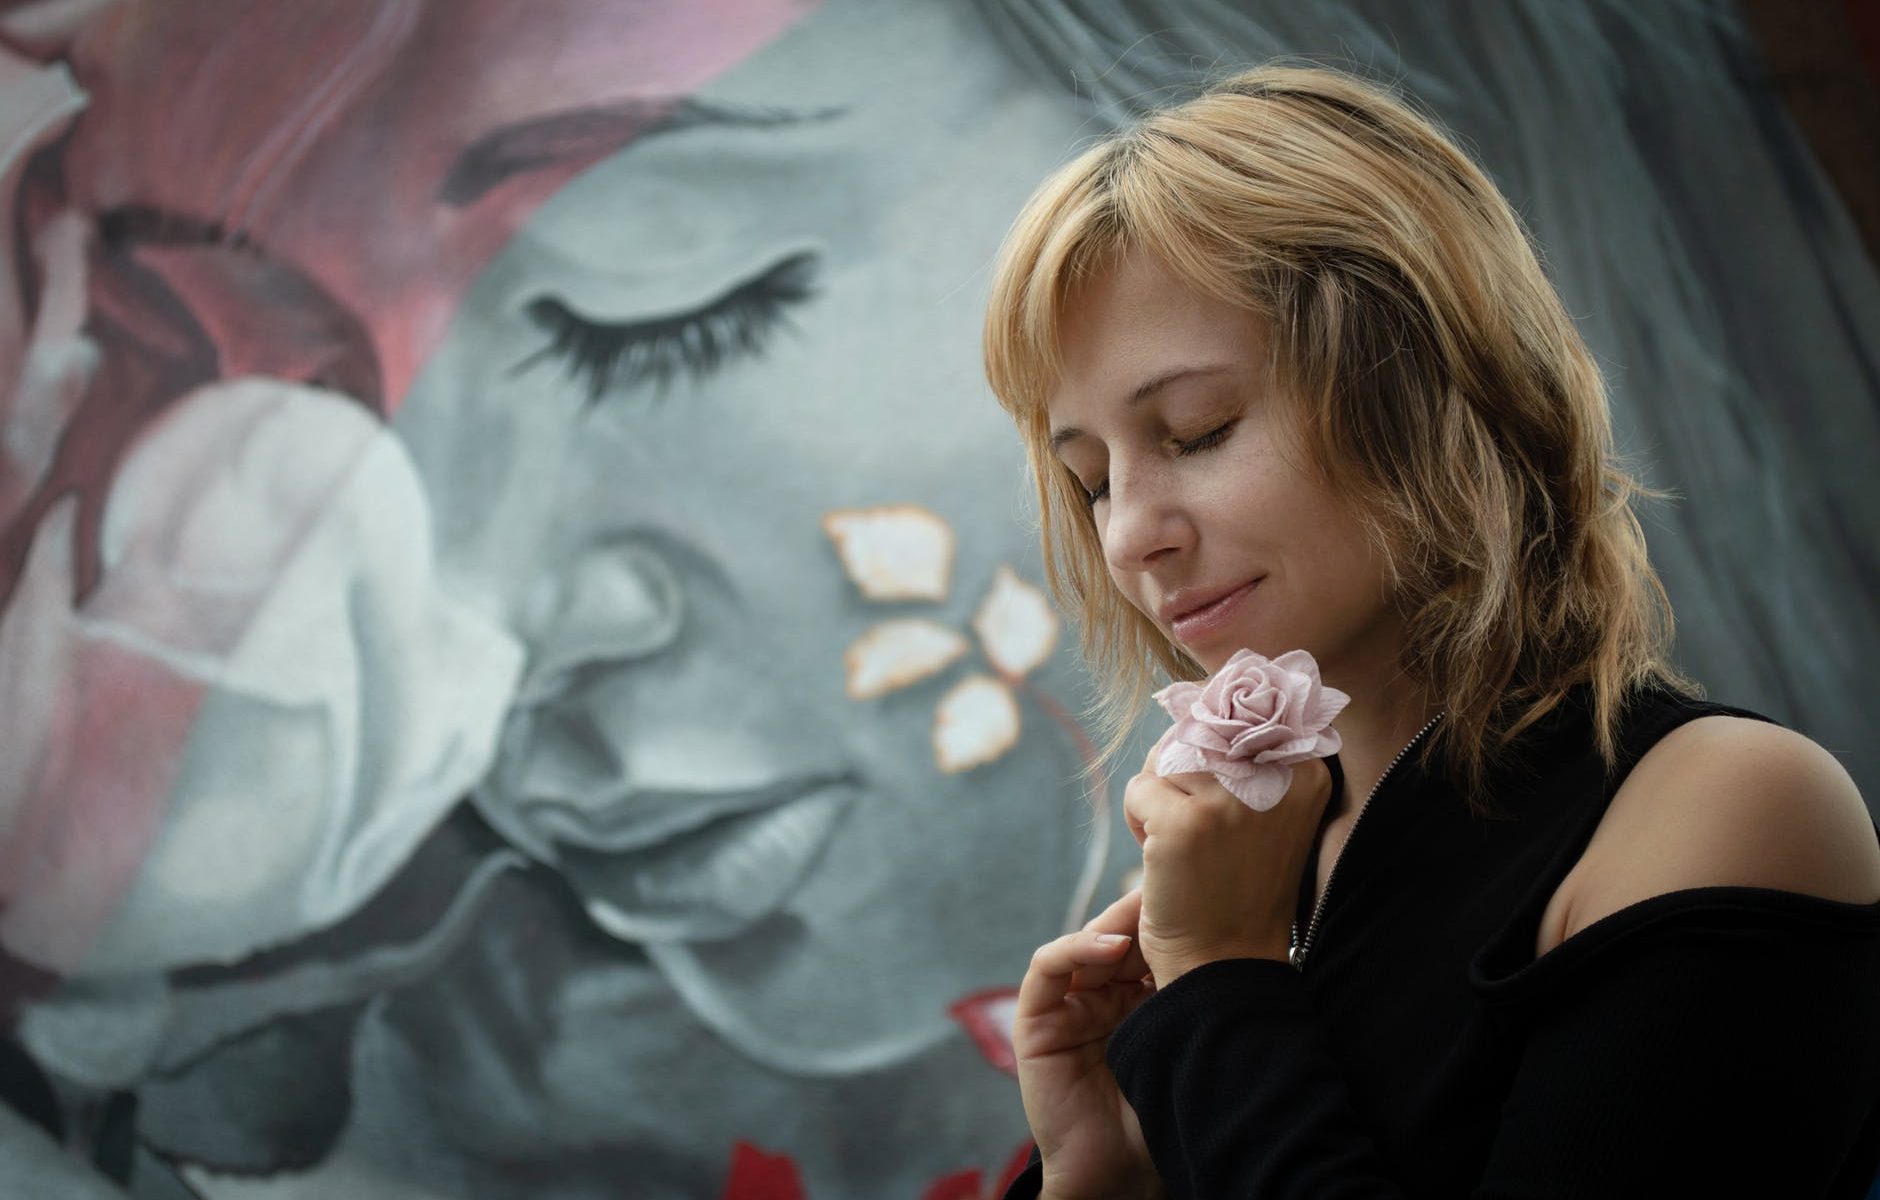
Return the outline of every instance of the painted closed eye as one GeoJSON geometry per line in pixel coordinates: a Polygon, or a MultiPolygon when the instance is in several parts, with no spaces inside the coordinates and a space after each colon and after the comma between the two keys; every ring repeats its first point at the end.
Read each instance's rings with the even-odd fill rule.
{"type": "Polygon", "coordinates": [[[559,361],[566,372],[585,386],[590,407],[610,392],[651,381],[660,395],[679,374],[699,381],[732,361],[760,356],[778,327],[788,324],[790,310],[815,296],[816,258],[808,252],[793,255],[754,278],[741,283],[694,311],[615,324],[586,318],[557,296],[541,296],[526,303],[525,315],[548,336],[548,342],[512,367],[512,374],[548,357],[559,361]]]}
{"type": "MultiPolygon", "coordinates": [[[[1178,443],[1176,452],[1183,457],[1201,452],[1219,445],[1226,440],[1235,422],[1228,422],[1207,433],[1189,441],[1178,443]]],[[[1108,495],[1107,479],[1093,490],[1085,489],[1084,496],[1087,506],[1092,507],[1108,495]]]]}

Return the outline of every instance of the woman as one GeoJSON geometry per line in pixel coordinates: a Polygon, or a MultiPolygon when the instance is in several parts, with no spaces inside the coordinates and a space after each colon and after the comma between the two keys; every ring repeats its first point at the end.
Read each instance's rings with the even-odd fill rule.
{"type": "Polygon", "coordinates": [[[1246,648],[1268,657],[1304,648],[1351,703],[1336,720],[1342,751],[1301,767],[1277,807],[1256,812],[1207,773],[1131,779],[1125,805],[1145,858],[1141,886],[1078,931],[1039,947],[1021,987],[1014,1032],[1022,1096],[1039,1151],[1008,1196],[1127,1196],[1864,1194],[1880,1154],[1880,1037],[1870,1011],[1880,980],[1880,836],[1849,776],[1821,746],[1753,711],[1710,702],[1668,662],[1671,615],[1629,502],[1646,491],[1614,460],[1603,383],[1513,212],[1484,174],[1428,120],[1385,90],[1327,70],[1270,67],[1238,75],[1095,146],[1048,179],[1020,216],[996,269],[986,331],[988,375],[1030,453],[1053,589],[1078,612],[1117,750],[1158,668],[1173,680],[1200,679],[1246,648]]]}

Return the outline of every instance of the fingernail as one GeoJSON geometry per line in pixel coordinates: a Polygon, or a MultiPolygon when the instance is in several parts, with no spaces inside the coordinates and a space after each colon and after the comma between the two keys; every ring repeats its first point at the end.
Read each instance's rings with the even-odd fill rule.
{"type": "Polygon", "coordinates": [[[1114,934],[1099,934],[1096,939],[1099,944],[1107,947],[1111,947],[1128,943],[1131,940],[1128,935],[1114,934]]]}

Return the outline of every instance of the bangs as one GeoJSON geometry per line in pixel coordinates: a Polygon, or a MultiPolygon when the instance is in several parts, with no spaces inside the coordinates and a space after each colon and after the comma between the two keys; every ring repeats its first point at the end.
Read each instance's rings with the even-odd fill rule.
{"type": "Polygon", "coordinates": [[[1276,258],[1260,237],[1247,237],[1203,198],[1212,195],[1229,197],[1243,217],[1256,214],[1267,197],[1234,186],[1245,182],[1223,158],[1169,135],[1150,122],[1084,152],[1046,180],[1016,218],[994,267],[984,331],[984,370],[996,398],[1030,438],[1044,439],[1044,406],[1063,371],[1060,331],[1066,304],[1076,286],[1127,252],[1144,250],[1198,291],[1269,316],[1264,296],[1250,295],[1247,284],[1276,258]]]}
{"type": "Polygon", "coordinates": [[[1059,331],[1066,300],[1074,284],[1123,247],[1122,227],[1108,182],[1119,147],[1102,144],[1081,154],[1046,181],[1023,209],[1006,238],[995,266],[984,332],[985,371],[990,385],[1000,404],[1030,436],[1042,437],[1045,402],[1063,369],[1059,331]]]}

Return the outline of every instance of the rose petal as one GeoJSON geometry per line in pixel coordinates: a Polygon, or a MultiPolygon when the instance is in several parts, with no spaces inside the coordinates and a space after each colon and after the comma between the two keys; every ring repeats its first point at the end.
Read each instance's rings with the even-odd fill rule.
{"type": "Polygon", "coordinates": [[[1226,753],[1231,745],[1230,739],[1237,727],[1231,722],[1213,721],[1203,717],[1180,720],[1173,727],[1175,739],[1212,753],[1226,753]]]}
{"type": "Polygon", "coordinates": [[[1234,757],[1250,757],[1259,752],[1291,740],[1293,731],[1282,725],[1267,724],[1249,728],[1243,727],[1228,744],[1227,753],[1234,757]]]}
{"type": "Polygon", "coordinates": [[[1153,694],[1151,698],[1166,711],[1171,718],[1177,719],[1189,715],[1190,710],[1197,701],[1202,689],[1197,684],[1186,681],[1173,683],[1153,694]]]}
{"type": "Polygon", "coordinates": [[[1300,648],[1283,653],[1270,661],[1273,665],[1286,672],[1305,675],[1316,681],[1321,677],[1316,661],[1310,653],[1300,648]]]}
{"type": "Polygon", "coordinates": [[[1312,756],[1318,744],[1318,735],[1307,735],[1302,737],[1295,738],[1262,751],[1251,757],[1258,762],[1296,761],[1312,756]]]}
{"type": "Polygon", "coordinates": [[[1164,748],[1157,761],[1155,774],[1166,777],[1171,775],[1209,770],[1211,765],[1201,752],[1187,743],[1174,742],[1164,748]]]}
{"type": "Polygon", "coordinates": [[[1349,695],[1335,688],[1325,686],[1321,688],[1310,719],[1309,726],[1315,729],[1324,729],[1350,702],[1349,695]]]}
{"type": "Polygon", "coordinates": [[[1221,781],[1249,779],[1268,767],[1251,759],[1218,759],[1210,763],[1211,770],[1221,781]]]}
{"type": "Polygon", "coordinates": [[[1280,699],[1276,707],[1276,719],[1292,728],[1297,729],[1303,726],[1312,691],[1316,685],[1312,679],[1300,674],[1293,674],[1280,679],[1278,688],[1280,699]]]}
{"type": "Polygon", "coordinates": [[[1281,698],[1281,692],[1272,678],[1262,677],[1257,679],[1243,681],[1233,693],[1240,702],[1240,708],[1250,716],[1259,717],[1270,717],[1277,714],[1277,705],[1281,698]]]}
{"type": "Polygon", "coordinates": [[[1291,785],[1293,771],[1289,766],[1270,765],[1253,772],[1242,778],[1227,778],[1222,780],[1223,785],[1230,793],[1256,811],[1269,811],[1282,799],[1291,785]]]}

